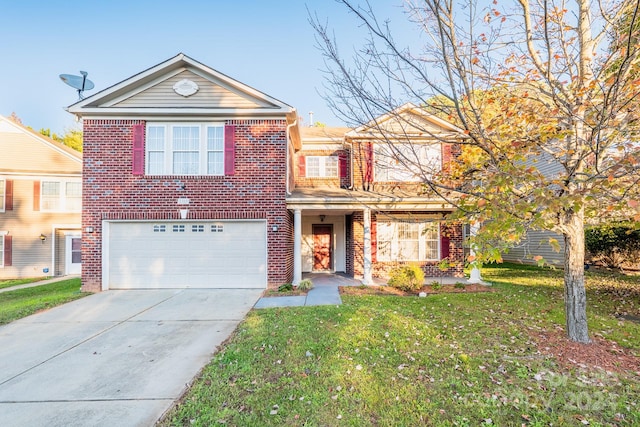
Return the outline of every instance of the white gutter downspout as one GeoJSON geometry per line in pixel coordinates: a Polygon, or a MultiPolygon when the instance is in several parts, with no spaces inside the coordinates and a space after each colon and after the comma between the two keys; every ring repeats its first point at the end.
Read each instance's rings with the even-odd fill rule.
{"type": "Polygon", "coordinates": [[[289,154],[290,134],[290,130],[292,127],[297,125],[298,120],[297,119],[292,123],[288,125],[287,124],[286,133],[286,139],[287,143],[286,148],[286,195],[291,195],[291,192],[289,186],[290,178],[289,180],[290,175],[289,164],[289,154]]]}

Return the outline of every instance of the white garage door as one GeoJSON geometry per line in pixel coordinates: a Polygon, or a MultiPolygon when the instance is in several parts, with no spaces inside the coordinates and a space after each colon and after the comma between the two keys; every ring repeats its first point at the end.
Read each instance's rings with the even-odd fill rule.
{"type": "Polygon", "coordinates": [[[106,251],[108,255],[105,267],[108,272],[107,282],[110,289],[169,288],[266,288],[267,277],[266,254],[266,221],[207,221],[201,222],[183,221],[179,222],[111,222],[105,228],[106,251]]]}

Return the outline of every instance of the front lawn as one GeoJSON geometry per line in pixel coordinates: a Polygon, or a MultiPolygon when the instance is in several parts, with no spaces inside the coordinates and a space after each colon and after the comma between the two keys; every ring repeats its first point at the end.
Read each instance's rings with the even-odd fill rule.
{"type": "Polygon", "coordinates": [[[562,341],[563,312],[561,271],[509,265],[483,269],[484,279],[495,283],[496,292],[429,295],[425,298],[393,296],[343,296],[343,305],[335,306],[253,310],[180,402],[161,425],[202,426],[337,426],[492,425],[509,426],[640,425],[640,344],[640,325],[631,319],[640,316],[640,278],[588,272],[590,335],[597,341],[591,349],[611,348],[607,372],[597,367],[597,360],[582,360],[577,352],[554,356],[555,344],[562,341]]]}
{"type": "Polygon", "coordinates": [[[79,278],[74,278],[53,283],[46,285],[38,286],[0,293],[0,325],[25,317],[41,310],[51,308],[82,297],[88,295],[88,293],[80,293],[81,282],[79,278]]]}

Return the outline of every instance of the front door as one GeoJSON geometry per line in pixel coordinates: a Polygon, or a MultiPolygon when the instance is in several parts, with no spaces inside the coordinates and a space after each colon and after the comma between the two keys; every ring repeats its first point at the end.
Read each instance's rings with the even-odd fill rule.
{"type": "Polygon", "coordinates": [[[313,271],[331,271],[333,268],[333,253],[332,249],[333,245],[333,225],[313,225],[313,271]]]}
{"type": "Polygon", "coordinates": [[[81,237],[68,235],[65,238],[65,273],[68,275],[77,275],[81,274],[81,237]]]}

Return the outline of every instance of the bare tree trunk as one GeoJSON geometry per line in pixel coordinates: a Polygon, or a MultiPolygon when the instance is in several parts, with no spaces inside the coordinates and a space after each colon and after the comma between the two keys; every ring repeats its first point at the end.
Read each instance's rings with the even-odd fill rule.
{"type": "Polygon", "coordinates": [[[584,213],[582,209],[577,212],[571,209],[564,213],[564,236],[565,248],[564,275],[566,326],[567,336],[574,341],[584,343],[589,343],[586,309],[586,293],[584,281],[584,258],[585,250],[584,227],[584,213]]]}

